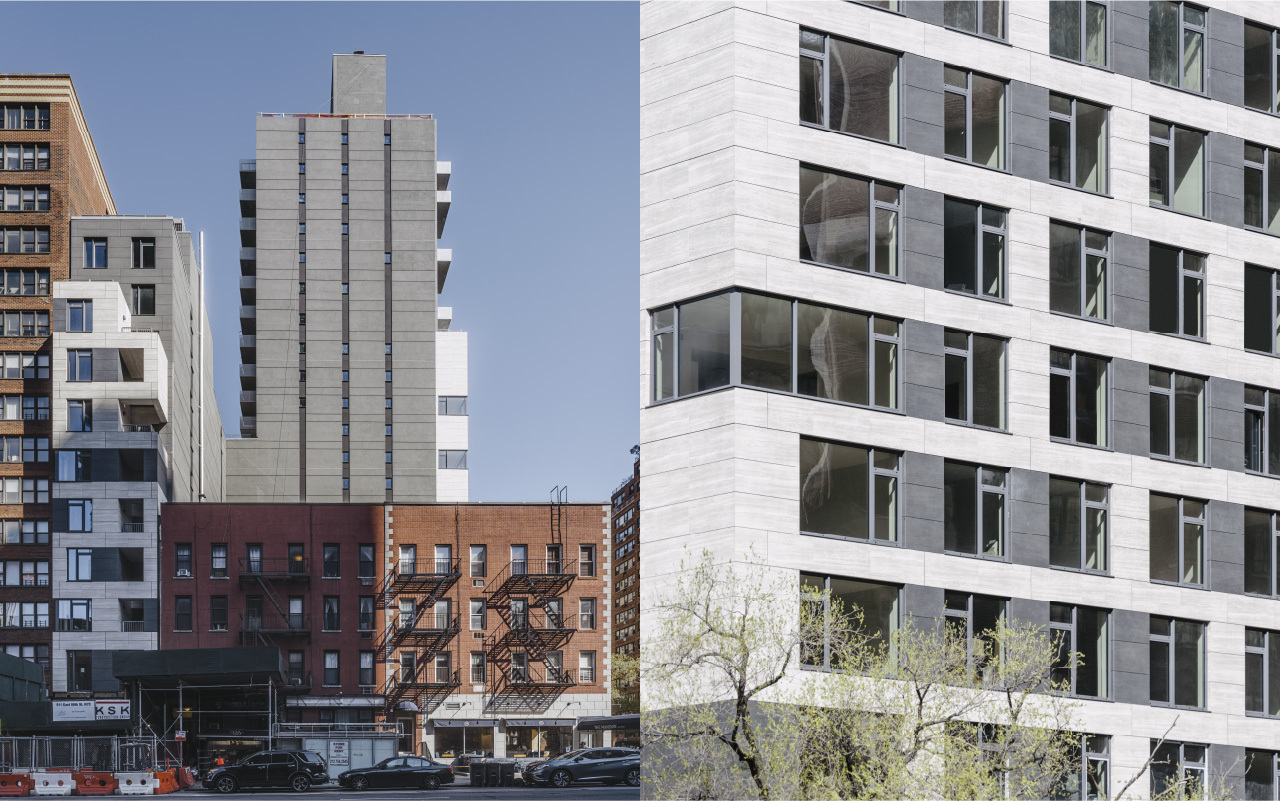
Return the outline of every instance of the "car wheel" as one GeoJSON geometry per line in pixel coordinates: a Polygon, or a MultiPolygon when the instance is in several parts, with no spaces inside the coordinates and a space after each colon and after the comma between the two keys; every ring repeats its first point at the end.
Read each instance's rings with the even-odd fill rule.
{"type": "Polygon", "coordinates": [[[298,773],[291,780],[290,785],[295,792],[304,792],[311,788],[311,781],[309,777],[304,774],[298,773]]]}
{"type": "Polygon", "coordinates": [[[230,794],[235,792],[238,788],[238,782],[232,775],[224,775],[217,778],[215,785],[215,789],[222,794],[230,794]]]}
{"type": "Polygon", "coordinates": [[[437,790],[440,786],[440,780],[436,775],[430,774],[423,779],[422,785],[422,789],[427,790],[437,790]]]}
{"type": "Polygon", "coordinates": [[[625,782],[630,786],[638,786],[640,783],[640,772],[638,768],[632,768],[627,771],[625,782]]]}
{"type": "Polygon", "coordinates": [[[351,785],[353,790],[360,791],[368,790],[369,784],[367,777],[363,776],[357,776],[352,781],[351,785]]]}
{"type": "Polygon", "coordinates": [[[561,769],[554,772],[550,777],[550,781],[555,787],[562,788],[568,787],[572,782],[572,775],[566,770],[561,769]]]}

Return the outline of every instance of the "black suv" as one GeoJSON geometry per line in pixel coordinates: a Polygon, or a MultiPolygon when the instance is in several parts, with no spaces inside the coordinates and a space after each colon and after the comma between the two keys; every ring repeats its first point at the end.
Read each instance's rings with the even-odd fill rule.
{"type": "Polygon", "coordinates": [[[242,788],[257,787],[271,787],[290,788],[298,792],[306,791],[314,784],[326,784],[329,780],[326,762],[317,752],[302,750],[276,750],[259,752],[234,765],[214,769],[204,776],[203,787],[227,794],[232,793],[242,788]]]}

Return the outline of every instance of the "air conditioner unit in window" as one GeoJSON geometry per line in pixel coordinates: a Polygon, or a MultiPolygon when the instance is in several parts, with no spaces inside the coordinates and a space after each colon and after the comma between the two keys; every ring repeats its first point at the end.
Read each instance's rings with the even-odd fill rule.
{"type": "Polygon", "coordinates": [[[484,639],[484,632],[472,632],[473,639],[479,640],[484,639]]]}
{"type": "Polygon", "coordinates": [[[294,685],[301,686],[303,683],[303,678],[299,677],[294,677],[290,679],[290,683],[294,685]]]}
{"type": "Polygon", "coordinates": [[[372,639],[373,631],[361,631],[360,633],[361,639],[367,640],[372,639]]]}
{"type": "Polygon", "coordinates": [[[360,580],[362,586],[372,586],[374,582],[373,577],[361,577],[360,580]]]}
{"type": "Polygon", "coordinates": [[[191,578],[192,576],[191,571],[186,569],[180,569],[176,571],[176,576],[179,578],[191,578]]]}
{"type": "Polygon", "coordinates": [[[366,695],[370,695],[374,694],[374,687],[370,686],[361,686],[361,694],[366,695]]]}

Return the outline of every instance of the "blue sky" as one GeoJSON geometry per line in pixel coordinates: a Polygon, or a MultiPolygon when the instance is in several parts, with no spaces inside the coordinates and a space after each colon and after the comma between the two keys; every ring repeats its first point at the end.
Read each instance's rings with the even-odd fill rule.
{"type": "Polygon", "coordinates": [[[56,18],[57,35],[15,36],[6,42],[0,72],[71,73],[119,212],[182,216],[193,231],[205,231],[207,294],[215,341],[216,387],[227,435],[238,435],[238,159],[253,157],[256,111],[327,112],[331,53],[357,50],[388,55],[388,112],[435,114],[439,121],[439,157],[453,163],[453,203],[441,247],[452,247],[455,258],[441,304],[454,306],[454,324],[470,336],[471,496],[473,500],[545,500],[552,485],[569,485],[571,500],[603,500],[631,471],[630,447],[637,441],[638,157],[638,7],[631,3],[180,3],[6,4],[9,19],[56,18]]]}

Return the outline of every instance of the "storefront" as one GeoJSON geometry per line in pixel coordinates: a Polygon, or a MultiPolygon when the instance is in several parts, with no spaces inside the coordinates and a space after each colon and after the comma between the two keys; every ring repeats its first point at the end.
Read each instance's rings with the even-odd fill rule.
{"type": "Polygon", "coordinates": [[[451,759],[466,753],[493,756],[495,720],[471,719],[456,719],[433,719],[430,723],[434,732],[433,757],[437,759],[451,759]]]}
{"type": "Polygon", "coordinates": [[[577,747],[582,748],[610,745],[636,748],[640,748],[639,723],[639,715],[618,715],[619,716],[584,717],[578,720],[576,730],[577,747]]]}
{"type": "Polygon", "coordinates": [[[518,758],[523,757],[553,757],[573,750],[573,731],[576,719],[508,719],[504,721],[506,732],[506,756],[518,758]]]}

